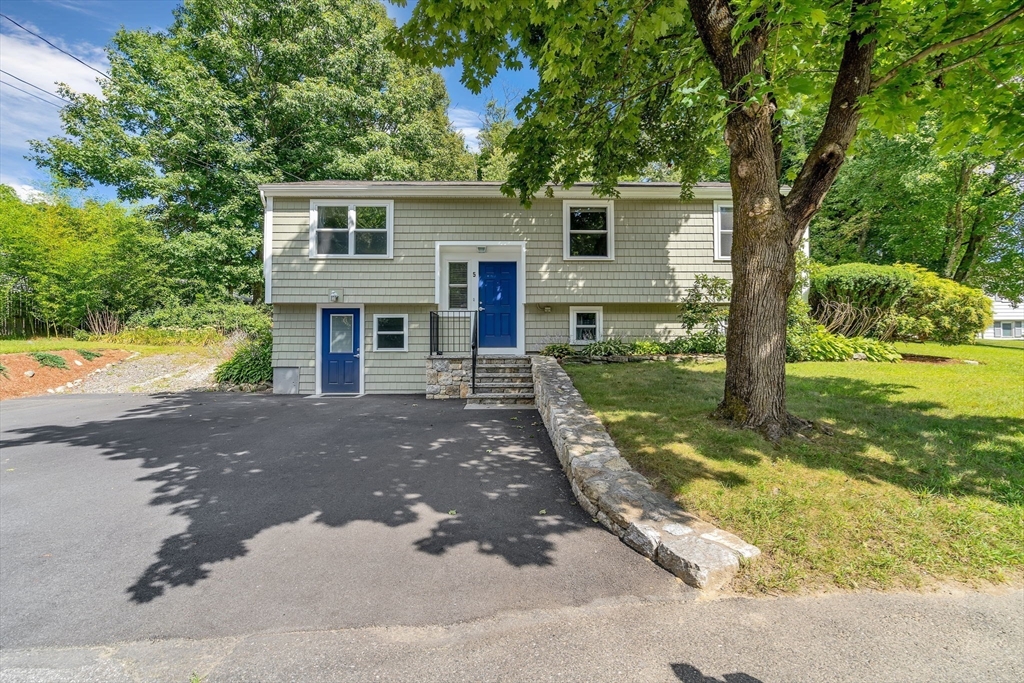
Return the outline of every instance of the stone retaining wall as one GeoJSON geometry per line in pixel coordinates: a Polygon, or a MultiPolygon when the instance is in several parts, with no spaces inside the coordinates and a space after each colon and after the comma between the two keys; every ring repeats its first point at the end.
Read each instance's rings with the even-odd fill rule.
{"type": "Polygon", "coordinates": [[[601,524],[621,538],[623,542],[693,586],[712,589],[721,587],[735,575],[742,560],[753,560],[761,551],[732,534],[719,529],[680,509],[673,501],[654,491],[649,482],[632,468],[621,455],[600,421],[587,406],[562,368],[552,357],[532,356],[532,365],[537,408],[549,433],[556,452],[580,505],[601,524]]]}
{"type": "Polygon", "coordinates": [[[467,357],[427,357],[426,362],[426,399],[466,398],[471,391],[471,359],[467,357]]]}

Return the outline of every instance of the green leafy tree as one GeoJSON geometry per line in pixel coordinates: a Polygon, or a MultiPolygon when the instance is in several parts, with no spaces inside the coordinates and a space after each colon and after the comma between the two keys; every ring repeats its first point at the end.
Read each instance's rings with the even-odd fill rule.
{"type": "Polygon", "coordinates": [[[989,157],[970,148],[941,153],[936,144],[936,129],[929,116],[917,130],[890,137],[875,132],[865,137],[827,198],[811,229],[812,250],[817,259],[828,264],[857,261],[885,264],[914,262],[957,282],[973,285],[1015,301],[1024,300],[1024,161],[1007,155],[989,157]]]}
{"type": "Polygon", "coordinates": [[[167,31],[119,30],[108,49],[110,77],[101,79],[102,97],[60,90],[71,102],[61,113],[65,135],[34,143],[35,161],[65,183],[81,188],[97,182],[115,186],[122,201],[152,201],[150,214],[169,237],[173,272],[185,292],[203,293],[204,289],[247,291],[261,298],[261,204],[255,188],[261,182],[328,179],[404,180],[473,179],[476,164],[447,118],[448,97],[440,75],[397,58],[384,44],[395,28],[379,0],[185,0],[167,31]]]}
{"type": "Polygon", "coordinates": [[[786,301],[795,279],[795,256],[805,230],[837,176],[862,119],[889,133],[929,111],[942,111],[940,145],[980,134],[986,154],[1001,148],[1023,150],[1024,125],[1019,46],[1024,37],[1021,0],[991,0],[973,3],[932,0],[816,0],[731,2],[727,0],[569,0],[525,5],[507,0],[420,0],[400,35],[405,54],[437,66],[462,62],[464,84],[479,92],[501,68],[533,67],[539,75],[539,86],[527,94],[516,111],[521,125],[509,134],[506,145],[516,157],[504,189],[528,202],[547,182],[568,185],[591,176],[601,194],[613,194],[617,179],[639,174],[653,162],[673,165],[686,188],[713,162],[713,139],[724,129],[734,201],[733,285],[730,309],[725,394],[717,415],[774,438],[807,424],[787,413],[785,398],[786,301]],[[823,112],[804,142],[805,157],[795,164],[790,193],[782,195],[784,160],[794,139],[784,131],[788,111],[823,112]]]}
{"type": "Polygon", "coordinates": [[[480,151],[477,158],[478,168],[478,180],[489,181],[506,181],[513,157],[506,149],[506,141],[509,134],[516,127],[508,106],[498,104],[497,100],[491,99],[486,103],[482,129],[479,134],[480,144],[480,151]]]}
{"type": "Polygon", "coordinates": [[[163,273],[164,241],[157,228],[141,216],[113,202],[104,204],[88,201],[79,208],[64,201],[27,203],[20,201],[9,187],[0,185],[0,305],[4,317],[12,315],[12,299],[19,297],[26,305],[26,313],[54,332],[80,327],[89,312],[110,312],[123,319],[138,310],[159,302],[167,290],[163,273]]]}

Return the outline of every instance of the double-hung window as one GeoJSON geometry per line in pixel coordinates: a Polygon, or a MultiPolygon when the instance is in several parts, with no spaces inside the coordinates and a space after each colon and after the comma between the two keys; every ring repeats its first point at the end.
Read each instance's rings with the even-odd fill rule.
{"type": "Polygon", "coordinates": [[[731,202],[725,201],[714,201],[714,259],[719,260],[730,260],[733,238],[733,206],[731,202]]]}
{"type": "Polygon", "coordinates": [[[568,260],[614,260],[614,225],[613,202],[609,200],[593,200],[571,201],[565,200],[563,204],[563,259],[568,260]]]}
{"type": "Polygon", "coordinates": [[[448,308],[452,310],[463,310],[468,309],[469,302],[468,279],[468,262],[448,262],[448,308]]]}
{"type": "Polygon", "coordinates": [[[602,340],[603,316],[603,309],[599,307],[570,307],[570,344],[587,344],[591,342],[602,340]]]}
{"type": "Polygon", "coordinates": [[[374,338],[373,351],[408,351],[408,314],[375,314],[373,318],[374,324],[374,338]]]}
{"type": "Polygon", "coordinates": [[[329,258],[351,258],[364,259],[392,257],[393,233],[393,202],[389,200],[352,202],[322,200],[311,202],[310,221],[310,257],[329,258]]]}

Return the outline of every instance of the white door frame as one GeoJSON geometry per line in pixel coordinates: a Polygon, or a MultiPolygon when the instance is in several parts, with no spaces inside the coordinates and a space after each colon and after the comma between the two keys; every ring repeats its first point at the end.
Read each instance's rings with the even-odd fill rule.
{"type": "Polygon", "coordinates": [[[447,263],[451,261],[465,261],[469,263],[468,285],[469,303],[469,310],[479,309],[479,262],[512,261],[516,262],[516,276],[518,309],[517,314],[516,347],[479,347],[479,355],[525,355],[526,273],[526,241],[435,241],[435,302],[440,310],[445,310],[447,303],[447,263]],[[480,252],[479,247],[484,247],[486,251],[480,252]]]}
{"type": "Polygon", "coordinates": [[[316,308],[315,376],[315,396],[361,397],[366,393],[365,380],[365,313],[363,304],[355,304],[336,302],[332,303],[317,303],[316,308]],[[322,336],[322,313],[324,309],[357,309],[359,313],[361,329],[359,343],[359,383],[360,389],[358,393],[335,393],[323,394],[321,386],[322,336]]]}

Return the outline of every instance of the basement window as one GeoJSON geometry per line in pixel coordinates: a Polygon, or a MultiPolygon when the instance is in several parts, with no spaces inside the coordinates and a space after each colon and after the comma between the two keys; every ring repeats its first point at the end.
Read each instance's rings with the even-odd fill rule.
{"type": "Polygon", "coordinates": [[[408,314],[393,315],[395,314],[375,314],[373,318],[374,324],[374,351],[398,351],[403,352],[408,350],[407,340],[408,332],[408,314]]]}

